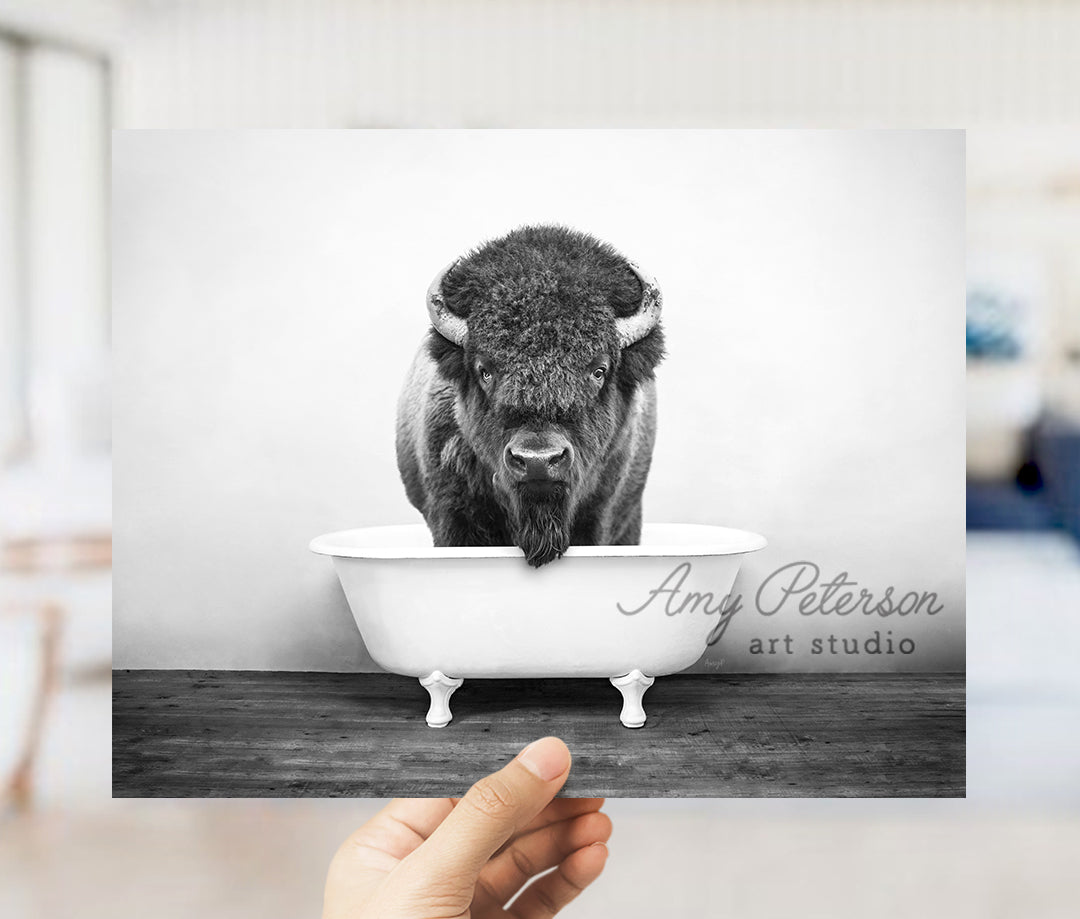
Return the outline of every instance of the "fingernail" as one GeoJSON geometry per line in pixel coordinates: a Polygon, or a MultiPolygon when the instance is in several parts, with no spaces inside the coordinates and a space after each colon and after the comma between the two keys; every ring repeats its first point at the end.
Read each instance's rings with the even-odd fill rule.
{"type": "Polygon", "coordinates": [[[553,737],[548,737],[532,742],[519,753],[518,758],[527,769],[543,781],[552,781],[566,771],[569,759],[567,747],[558,739],[553,737]]]}

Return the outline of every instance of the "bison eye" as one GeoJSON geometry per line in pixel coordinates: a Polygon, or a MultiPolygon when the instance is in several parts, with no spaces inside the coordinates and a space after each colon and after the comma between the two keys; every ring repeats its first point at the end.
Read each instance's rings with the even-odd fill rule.
{"type": "Polygon", "coordinates": [[[606,379],[607,369],[604,367],[598,367],[592,371],[592,376],[595,381],[602,384],[606,379]]]}
{"type": "Polygon", "coordinates": [[[492,380],[492,374],[485,366],[478,366],[478,374],[481,381],[485,386],[490,384],[492,380]]]}

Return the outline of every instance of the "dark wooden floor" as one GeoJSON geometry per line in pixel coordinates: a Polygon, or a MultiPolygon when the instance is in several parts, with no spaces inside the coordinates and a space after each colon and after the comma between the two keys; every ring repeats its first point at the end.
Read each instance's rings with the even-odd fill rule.
{"type": "Polygon", "coordinates": [[[427,692],[414,680],[386,674],[202,671],[118,671],[114,673],[113,792],[116,797],[253,796],[457,796],[477,778],[507,762],[527,742],[550,733],[565,739],[575,758],[564,794],[575,796],[964,796],[965,787],[965,684],[964,675],[692,675],[661,677],[645,695],[647,726],[630,731],[619,724],[620,695],[606,680],[467,680],[452,698],[453,722],[443,730],[426,727],[427,692]]]}

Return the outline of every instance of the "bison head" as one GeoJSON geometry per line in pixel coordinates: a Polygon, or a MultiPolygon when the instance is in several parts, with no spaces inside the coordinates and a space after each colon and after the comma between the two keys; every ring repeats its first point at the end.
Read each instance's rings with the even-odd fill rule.
{"type": "Polygon", "coordinates": [[[428,308],[434,329],[429,348],[443,375],[457,383],[456,420],[464,438],[491,479],[497,499],[505,511],[516,542],[532,565],[541,565],[561,555],[572,541],[575,519],[591,496],[606,485],[602,480],[641,383],[650,378],[663,353],[660,291],[652,279],[606,244],[588,235],[560,227],[526,227],[483,245],[438,273],[428,291],[428,308]]]}

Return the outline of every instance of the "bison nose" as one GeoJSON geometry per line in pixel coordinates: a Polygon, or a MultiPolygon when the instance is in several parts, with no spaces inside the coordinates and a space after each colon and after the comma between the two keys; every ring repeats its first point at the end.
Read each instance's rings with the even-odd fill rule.
{"type": "Polygon", "coordinates": [[[552,482],[563,481],[567,478],[573,459],[573,451],[569,441],[560,436],[551,436],[525,435],[513,437],[504,454],[504,463],[511,474],[518,482],[552,482]]]}

